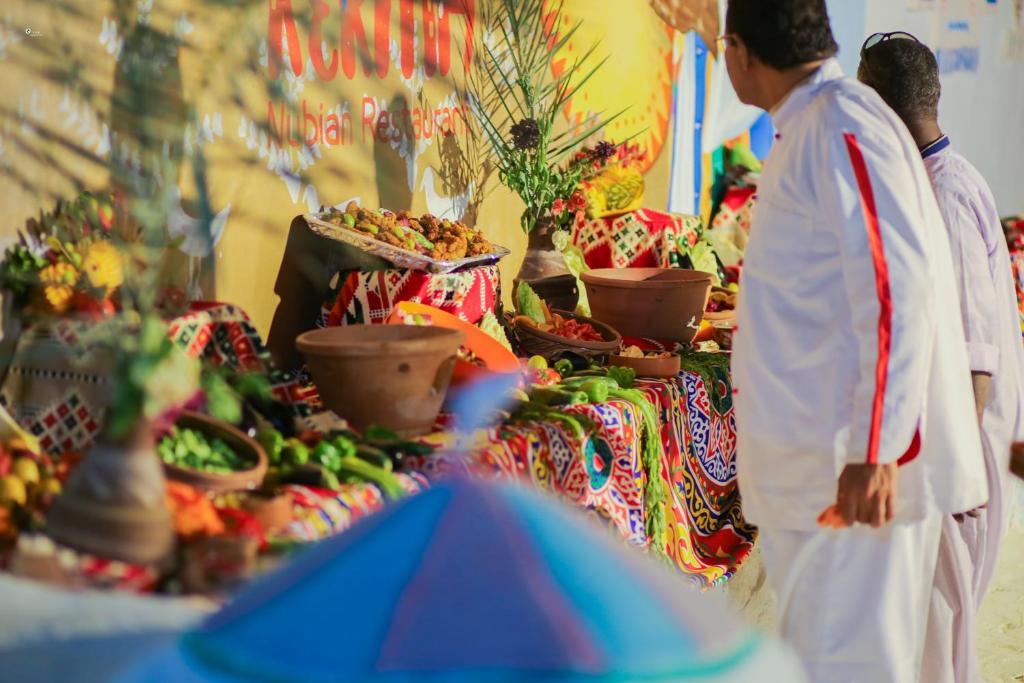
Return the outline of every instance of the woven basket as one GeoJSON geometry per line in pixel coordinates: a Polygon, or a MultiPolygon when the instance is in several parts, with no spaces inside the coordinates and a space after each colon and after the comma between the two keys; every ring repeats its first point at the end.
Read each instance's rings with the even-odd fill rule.
{"type": "Polygon", "coordinates": [[[594,342],[573,340],[552,334],[523,323],[516,323],[515,330],[521,351],[530,355],[537,355],[549,359],[564,351],[570,351],[586,358],[592,358],[609,354],[618,350],[621,345],[621,335],[611,327],[599,321],[562,310],[553,310],[552,313],[556,313],[564,318],[577,320],[578,322],[591,324],[606,341],[594,342]]]}

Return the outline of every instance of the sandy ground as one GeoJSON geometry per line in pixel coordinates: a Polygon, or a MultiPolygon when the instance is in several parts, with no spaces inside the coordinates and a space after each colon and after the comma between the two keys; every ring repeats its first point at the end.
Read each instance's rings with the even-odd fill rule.
{"type": "Polygon", "coordinates": [[[1018,683],[1024,680],[1024,529],[1014,529],[1008,534],[1002,550],[994,579],[979,616],[979,653],[986,682],[991,683],[1018,683]]]}
{"type": "MultiPolygon", "coordinates": [[[[1024,683],[1024,529],[1017,525],[1006,537],[993,583],[979,616],[979,653],[986,683],[1024,683]]],[[[774,605],[770,592],[764,584],[764,576],[759,555],[755,552],[730,584],[728,589],[730,600],[741,609],[748,620],[760,628],[771,631],[774,623],[774,605]]]]}

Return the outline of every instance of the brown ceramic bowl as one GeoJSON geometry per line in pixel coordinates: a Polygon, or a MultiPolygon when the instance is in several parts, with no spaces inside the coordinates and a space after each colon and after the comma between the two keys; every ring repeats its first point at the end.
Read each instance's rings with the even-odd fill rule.
{"type": "Polygon", "coordinates": [[[247,496],[243,503],[244,508],[255,517],[263,529],[272,533],[284,528],[293,520],[293,496],[287,492],[275,495],[264,494],[256,492],[247,496]]]}
{"type": "Polygon", "coordinates": [[[617,350],[621,344],[621,335],[609,325],[594,319],[561,310],[551,310],[564,318],[571,318],[583,323],[590,323],[605,340],[600,342],[573,340],[550,333],[520,322],[515,323],[515,331],[522,351],[528,354],[550,358],[563,351],[570,351],[588,358],[606,355],[617,350]]]}
{"type": "Polygon", "coordinates": [[[324,405],[361,430],[373,425],[389,428],[405,437],[425,434],[432,429],[449,386],[459,346],[465,342],[465,334],[457,330],[434,326],[378,325],[351,325],[313,330],[300,335],[296,341],[297,348],[304,355],[324,405]]]}
{"type": "Polygon", "coordinates": [[[639,377],[664,378],[672,378],[678,375],[681,370],[681,358],[677,353],[663,358],[654,358],[650,357],[638,358],[619,355],[613,355],[609,357],[609,365],[625,367],[633,369],[639,377]]]}
{"type": "Polygon", "coordinates": [[[233,450],[238,456],[251,462],[253,466],[248,469],[227,473],[204,472],[163,462],[165,476],[169,479],[181,482],[214,493],[256,489],[262,482],[268,468],[268,459],[263,449],[258,443],[236,428],[224,422],[199,413],[184,412],[175,423],[178,427],[192,429],[201,433],[209,439],[218,438],[233,450]]]}
{"type": "Polygon", "coordinates": [[[675,341],[685,344],[690,343],[699,328],[712,284],[712,275],[706,272],[678,269],[640,268],[636,269],[598,269],[584,272],[581,277],[585,285],[593,317],[605,322],[626,336],[675,341]]]}

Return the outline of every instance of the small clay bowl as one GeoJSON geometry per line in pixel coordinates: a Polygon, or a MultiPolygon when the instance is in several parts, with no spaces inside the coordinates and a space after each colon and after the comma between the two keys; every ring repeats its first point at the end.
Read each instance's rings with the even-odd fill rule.
{"type": "Polygon", "coordinates": [[[183,412],[175,423],[178,427],[192,429],[201,433],[209,439],[218,438],[234,451],[240,457],[251,462],[252,468],[228,473],[205,472],[163,462],[165,477],[214,493],[256,489],[261,485],[268,466],[268,459],[263,449],[258,443],[236,428],[224,422],[199,413],[183,412]]]}
{"type": "Polygon", "coordinates": [[[258,521],[263,529],[271,533],[285,528],[293,519],[293,499],[290,493],[285,492],[277,495],[270,495],[259,493],[254,493],[246,498],[243,503],[244,508],[258,521]]]}
{"type": "Polygon", "coordinates": [[[638,377],[661,378],[673,378],[681,372],[681,357],[677,354],[673,354],[667,357],[661,358],[647,357],[639,358],[617,355],[609,356],[609,365],[631,368],[635,371],[638,377]]]}
{"type": "MultiPolygon", "coordinates": [[[[735,309],[731,309],[714,312],[709,312],[705,311],[704,315],[704,319],[716,327],[730,327],[735,323],[736,317],[736,313],[735,309]]],[[[718,287],[712,287],[712,293],[718,292],[733,293],[726,288],[718,287]]]]}

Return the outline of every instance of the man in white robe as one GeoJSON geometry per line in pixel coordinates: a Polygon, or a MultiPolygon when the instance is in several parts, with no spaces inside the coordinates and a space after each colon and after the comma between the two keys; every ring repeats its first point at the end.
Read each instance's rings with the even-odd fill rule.
{"type": "Polygon", "coordinates": [[[771,112],[778,135],[761,177],[741,287],[733,364],[738,431],[738,470],[746,517],[758,524],[767,577],[776,595],[781,633],[798,651],[813,681],[914,682],[918,677],[942,515],[974,510],[988,498],[948,239],[930,227],[943,221],[917,148],[903,124],[871,89],[841,74],[824,0],[730,0],[726,14],[725,61],[739,99],[771,112]]]}
{"type": "Polygon", "coordinates": [[[1009,254],[991,190],[976,168],[955,150],[938,125],[938,105],[941,91],[937,61],[931,50],[908,33],[898,32],[870,36],[862,50],[858,79],[874,88],[907,126],[923,158],[941,212],[951,248],[962,319],[990,489],[988,505],[963,515],[948,516],[943,520],[939,557],[931,603],[922,680],[931,683],[970,683],[982,680],[976,650],[975,617],[991,579],[1006,524],[1008,458],[1011,442],[1022,438],[1024,383],[1024,353],[1009,254]]]}

